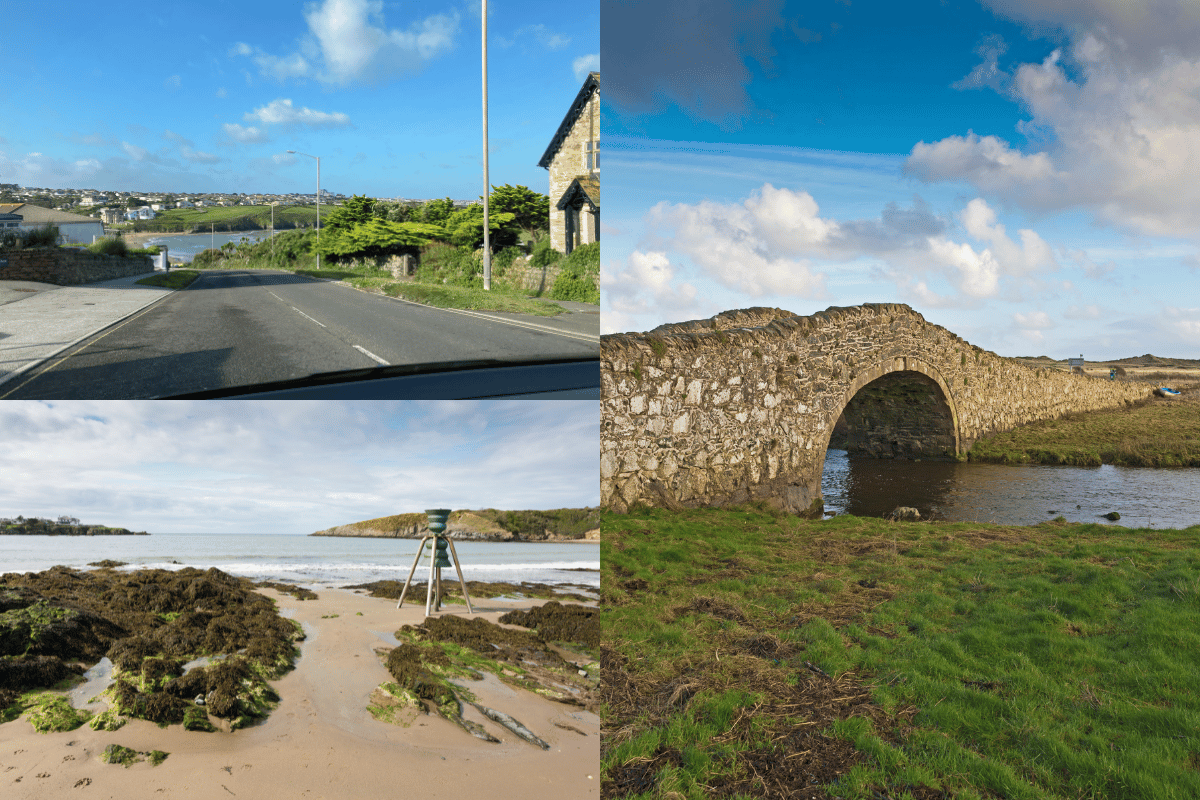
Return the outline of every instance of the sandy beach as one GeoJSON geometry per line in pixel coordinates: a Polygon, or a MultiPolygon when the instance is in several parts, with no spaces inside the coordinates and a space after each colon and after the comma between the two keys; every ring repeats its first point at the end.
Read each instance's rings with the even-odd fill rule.
{"type": "MultiPolygon", "coordinates": [[[[116,731],[93,731],[87,724],[73,731],[38,734],[24,718],[0,725],[0,785],[4,798],[299,798],[348,800],[386,796],[468,799],[475,798],[567,799],[599,797],[599,719],[596,714],[510,687],[491,677],[468,683],[481,704],[510,714],[551,746],[548,750],[526,743],[472,709],[463,715],[481,724],[502,743],[484,743],[439,716],[421,715],[407,728],[376,720],[366,709],[373,689],[392,678],[377,653],[395,646],[391,634],[403,625],[424,622],[424,597],[408,599],[401,610],[394,601],[343,590],[322,589],[318,600],[301,601],[271,589],[257,590],[279,603],[280,613],[302,623],[307,636],[295,669],[271,684],[282,700],[265,722],[232,732],[196,732],[134,719],[116,731]],[[128,767],[103,762],[100,755],[113,743],[140,751],[162,750],[170,754],[158,767],[144,761],[128,767]]],[[[494,622],[507,611],[540,605],[542,601],[473,600],[475,615],[454,604],[433,615],[474,616],[494,622]]]]}

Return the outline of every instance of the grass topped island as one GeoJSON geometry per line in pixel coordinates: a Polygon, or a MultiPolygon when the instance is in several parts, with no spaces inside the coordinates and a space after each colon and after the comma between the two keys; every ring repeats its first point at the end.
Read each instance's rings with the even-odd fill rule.
{"type": "Polygon", "coordinates": [[[63,535],[76,536],[85,535],[89,536],[102,535],[150,535],[145,532],[136,532],[123,528],[100,525],[84,525],[77,519],[62,517],[57,521],[43,518],[27,518],[19,516],[14,519],[0,519],[0,535],[49,535],[58,536],[63,535]]]}
{"type": "Polygon", "coordinates": [[[602,519],[601,690],[603,795],[607,797],[1074,798],[1190,798],[1200,796],[1200,678],[1194,663],[1200,648],[1200,529],[1152,530],[1052,522],[1026,527],[963,523],[900,523],[846,516],[809,522],[754,506],[731,510],[639,510],[602,519]]]}

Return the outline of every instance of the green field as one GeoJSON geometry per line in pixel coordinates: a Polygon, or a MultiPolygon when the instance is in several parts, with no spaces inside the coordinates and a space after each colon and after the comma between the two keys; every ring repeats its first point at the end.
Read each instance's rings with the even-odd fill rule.
{"type": "Polygon", "coordinates": [[[969,460],[997,463],[1031,463],[1094,466],[1109,464],[1125,466],[1200,466],[1200,388],[1189,386],[1181,397],[1173,399],[1154,398],[1115,410],[1069,415],[1057,420],[1040,421],[982,439],[974,444],[968,455],[969,460]]]}
{"type": "Polygon", "coordinates": [[[602,796],[608,798],[996,798],[1200,798],[1200,548],[1200,526],[1174,531],[1053,523],[1021,528],[965,523],[897,523],[845,516],[810,522],[755,507],[733,510],[643,511],[602,517],[602,796]]]}
{"type": "MultiPolygon", "coordinates": [[[[269,229],[271,225],[271,205],[259,206],[235,206],[200,209],[173,209],[159,213],[155,219],[135,222],[126,230],[140,232],[144,231],[163,232],[209,232],[214,224],[216,231],[231,231],[269,229]]],[[[315,225],[317,216],[316,206],[275,206],[274,223],[276,229],[285,229],[315,225]]],[[[325,207],[323,217],[333,212],[333,207],[325,207]]]]}

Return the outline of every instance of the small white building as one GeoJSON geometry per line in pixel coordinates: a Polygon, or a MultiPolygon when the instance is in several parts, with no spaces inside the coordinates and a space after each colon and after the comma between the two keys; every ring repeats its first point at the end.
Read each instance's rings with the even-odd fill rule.
{"type": "Polygon", "coordinates": [[[91,244],[95,239],[103,236],[103,224],[100,219],[92,218],[28,204],[0,204],[0,214],[14,215],[21,218],[17,228],[24,230],[33,230],[49,224],[58,226],[60,243],[91,244]]]}

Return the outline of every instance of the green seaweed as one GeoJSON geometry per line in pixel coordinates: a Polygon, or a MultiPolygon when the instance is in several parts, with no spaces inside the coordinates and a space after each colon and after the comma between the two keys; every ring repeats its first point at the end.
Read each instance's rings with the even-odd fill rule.
{"type": "Polygon", "coordinates": [[[89,712],[74,709],[63,695],[44,692],[35,694],[26,700],[26,707],[31,709],[28,718],[34,729],[40,733],[68,731],[78,728],[88,721],[91,716],[89,712]]]}

